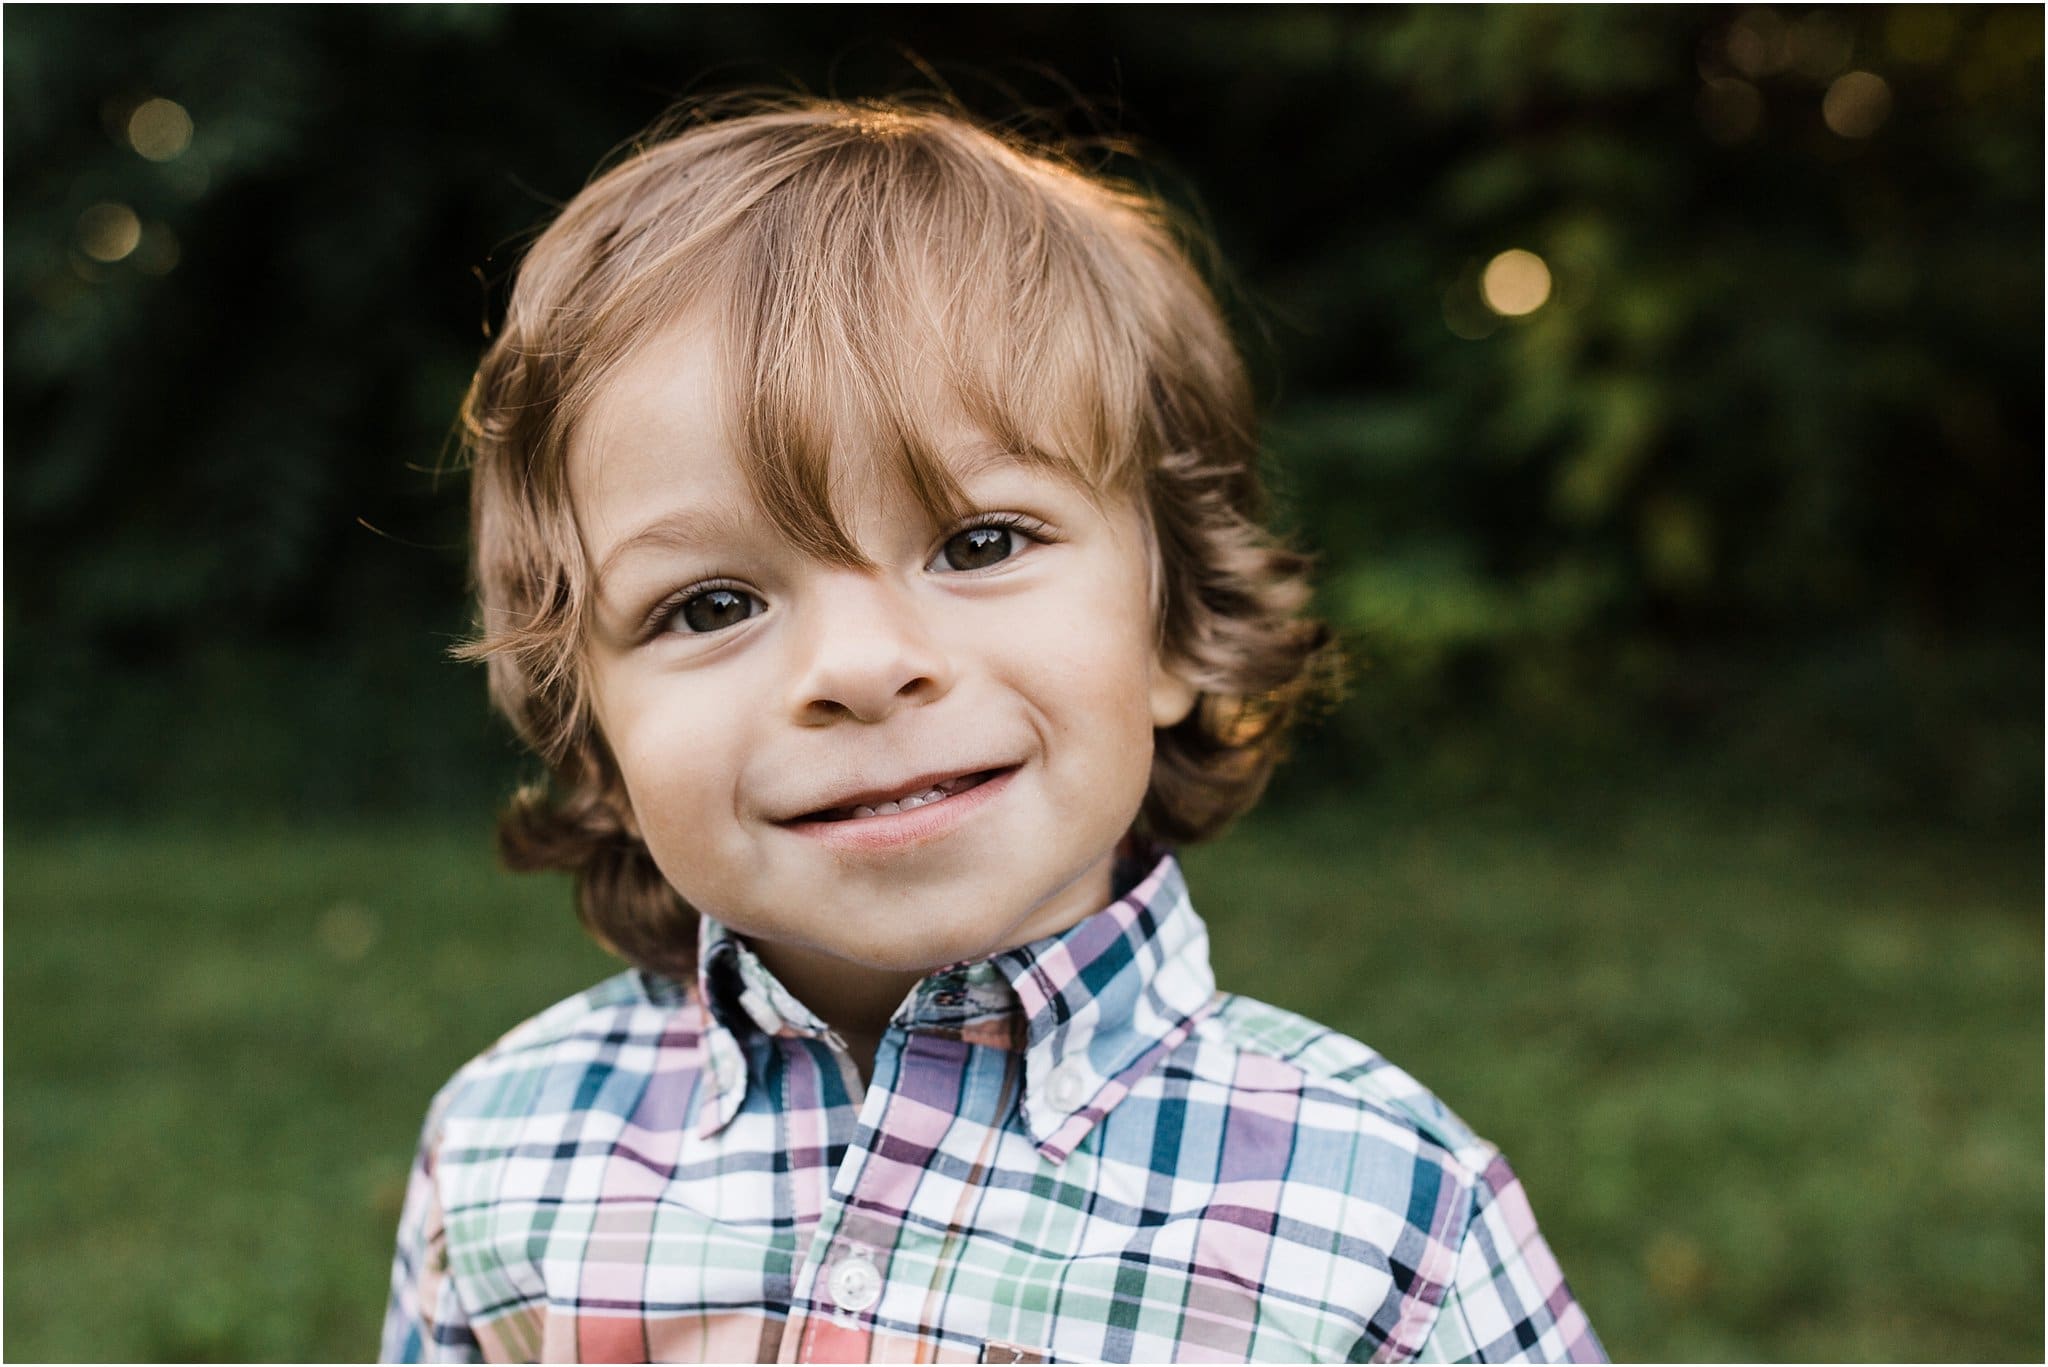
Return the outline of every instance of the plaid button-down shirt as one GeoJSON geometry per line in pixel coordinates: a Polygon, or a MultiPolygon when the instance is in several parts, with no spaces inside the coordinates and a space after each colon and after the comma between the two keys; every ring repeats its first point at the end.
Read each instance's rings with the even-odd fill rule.
{"type": "Polygon", "coordinates": [[[924,979],[894,1017],[866,1085],[830,1030],[780,985],[743,942],[707,919],[696,991],[649,974],[626,972],[528,1021],[456,1075],[432,1106],[402,1216],[383,1350],[386,1359],[796,1362],[1602,1360],[1602,1349],[1544,1241],[1508,1164],[1414,1081],[1365,1046],[1263,1003],[1214,991],[1205,930],[1168,855],[1116,902],[1063,934],[924,979]]]}

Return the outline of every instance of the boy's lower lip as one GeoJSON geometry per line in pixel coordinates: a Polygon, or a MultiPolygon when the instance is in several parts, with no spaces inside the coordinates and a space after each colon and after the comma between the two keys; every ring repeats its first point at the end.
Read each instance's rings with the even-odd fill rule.
{"type": "Polygon", "coordinates": [[[1014,766],[998,771],[975,787],[906,811],[837,820],[803,820],[787,823],[784,828],[837,852],[854,853],[889,852],[944,837],[999,796],[1022,766],[1014,766]]]}

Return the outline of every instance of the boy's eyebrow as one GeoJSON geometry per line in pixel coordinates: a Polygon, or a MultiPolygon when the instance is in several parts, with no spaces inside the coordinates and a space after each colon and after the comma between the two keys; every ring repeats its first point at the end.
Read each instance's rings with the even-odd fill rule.
{"type": "Polygon", "coordinates": [[[990,441],[973,443],[948,464],[953,478],[964,484],[990,473],[1005,469],[1039,470],[1044,467],[1045,461],[990,441]]]}
{"type": "MultiPolygon", "coordinates": [[[[746,531],[746,519],[731,509],[712,506],[680,508],[665,514],[611,546],[599,561],[594,578],[600,590],[615,566],[633,552],[648,547],[676,549],[719,539],[736,539],[746,531]]],[[[1039,462],[994,443],[975,443],[951,462],[953,478],[965,484],[996,470],[1008,468],[1039,469],[1039,462]]]]}
{"type": "Polygon", "coordinates": [[[736,537],[742,529],[742,519],[730,510],[716,507],[688,507],[670,511],[616,543],[604,554],[597,567],[595,579],[600,588],[615,566],[630,553],[648,547],[676,549],[715,539],[736,537]]]}

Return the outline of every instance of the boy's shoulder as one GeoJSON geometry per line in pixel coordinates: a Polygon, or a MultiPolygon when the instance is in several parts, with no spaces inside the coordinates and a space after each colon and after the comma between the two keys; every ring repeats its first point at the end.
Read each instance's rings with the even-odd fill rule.
{"type": "MultiPolygon", "coordinates": [[[[432,1109],[436,1117],[506,1115],[529,1109],[540,1094],[555,1090],[564,1081],[596,1072],[652,1071],[655,1054],[695,1045],[694,1031],[687,1040],[677,1038],[675,1013],[690,1000],[680,983],[636,970],[626,970],[551,1005],[512,1028],[456,1071],[436,1097],[432,1109]]],[[[569,1084],[581,1095],[585,1088],[573,1081],[569,1084]]]]}
{"type": "Polygon", "coordinates": [[[588,1034],[594,1022],[619,1020],[649,1008],[664,1014],[685,999],[682,989],[671,981],[628,968],[558,1002],[523,1021],[501,1036],[483,1057],[522,1055],[543,1050],[588,1034]]]}
{"type": "Polygon", "coordinates": [[[1236,1055],[1255,1058],[1290,1074],[1306,1102],[1352,1110],[1375,1128],[1408,1134],[1469,1174],[1483,1173],[1498,1156],[1496,1147],[1481,1137],[1429,1089],[1370,1046],[1291,1011],[1244,995],[1220,993],[1216,1010],[1199,1024],[1196,1037],[1236,1055]]]}

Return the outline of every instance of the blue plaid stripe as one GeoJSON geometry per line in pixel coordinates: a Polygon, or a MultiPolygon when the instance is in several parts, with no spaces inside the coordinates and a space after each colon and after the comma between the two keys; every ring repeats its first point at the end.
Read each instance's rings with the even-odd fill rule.
{"type": "Polygon", "coordinates": [[[461,1071],[431,1107],[402,1219],[383,1354],[396,1360],[975,1361],[1015,1352],[1054,1361],[1601,1360],[1601,1347],[1543,1240],[1508,1165],[1423,1088],[1366,1047],[1278,1009],[1214,991],[1205,932],[1172,857],[1163,857],[1120,900],[1059,936],[927,977],[896,1016],[865,1087],[830,1031],[768,973],[744,942],[707,921],[699,979],[689,986],[630,972],[541,1014],[461,1071]]]}

